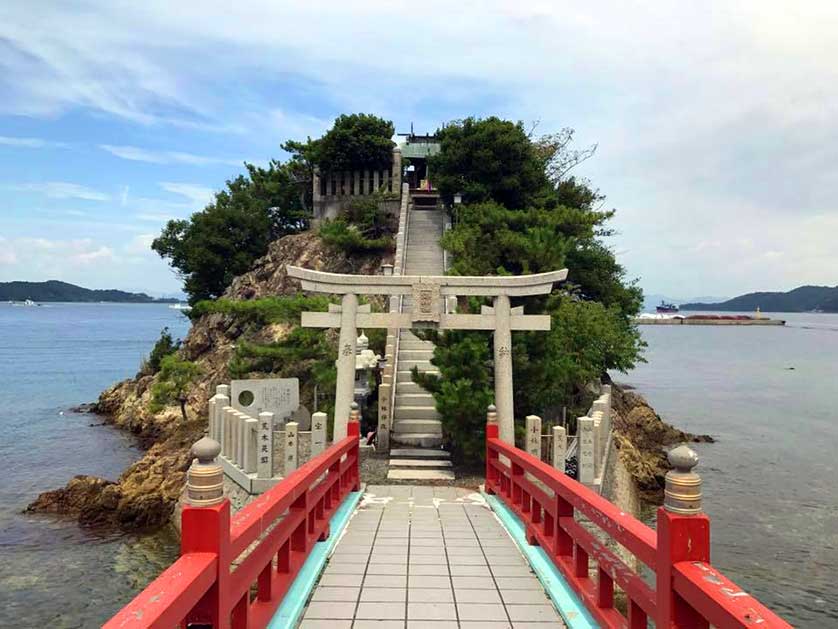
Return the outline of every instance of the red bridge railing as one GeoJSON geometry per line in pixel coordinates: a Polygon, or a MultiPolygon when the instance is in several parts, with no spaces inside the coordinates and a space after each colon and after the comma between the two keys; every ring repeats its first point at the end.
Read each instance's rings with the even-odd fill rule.
{"type": "Polygon", "coordinates": [[[667,478],[667,503],[658,510],[656,531],[622,511],[593,491],[531,455],[500,440],[498,424],[490,421],[486,429],[486,491],[497,496],[525,522],[528,543],[541,546],[599,624],[604,627],[646,629],[649,619],[659,628],[707,629],[710,625],[720,628],[786,628],[791,626],[710,566],[709,518],[700,512],[700,481],[688,464],[685,472],[667,478]],[[577,512],[594,524],[611,540],[620,544],[655,574],[655,586],[651,586],[604,543],[574,518],[577,512]],[[624,592],[628,600],[626,617],[616,609],[614,603],[615,585],[624,592]],[[595,579],[590,570],[590,560],[595,562],[595,579]]]}
{"type": "Polygon", "coordinates": [[[267,625],[306,559],[315,541],[328,539],[330,518],[348,494],[359,489],[359,422],[349,421],[347,437],[293,472],[231,518],[229,500],[207,507],[186,506],[183,511],[181,557],[133,600],[104,625],[107,629],[148,627],[203,626],[242,629],[267,625]],[[234,569],[233,562],[248,548],[249,552],[234,569]]]}

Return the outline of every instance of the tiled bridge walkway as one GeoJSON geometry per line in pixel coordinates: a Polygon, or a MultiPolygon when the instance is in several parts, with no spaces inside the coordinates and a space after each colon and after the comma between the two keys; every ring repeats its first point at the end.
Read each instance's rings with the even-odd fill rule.
{"type": "Polygon", "coordinates": [[[392,486],[369,486],[359,508],[352,518],[324,572],[305,613],[300,629],[375,629],[522,628],[545,629],[564,626],[541,585],[512,540],[479,494],[465,489],[444,487],[392,486]]]}

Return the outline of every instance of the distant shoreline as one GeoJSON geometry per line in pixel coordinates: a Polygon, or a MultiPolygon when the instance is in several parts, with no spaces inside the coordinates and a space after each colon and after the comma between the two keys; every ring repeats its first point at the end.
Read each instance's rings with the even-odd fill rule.
{"type": "Polygon", "coordinates": [[[28,300],[37,303],[54,303],[58,302],[79,303],[180,303],[182,299],[171,297],[156,298],[141,292],[131,292],[114,289],[90,289],[57,280],[50,280],[42,282],[32,282],[22,281],[0,282],[0,302],[24,302],[28,300]]]}

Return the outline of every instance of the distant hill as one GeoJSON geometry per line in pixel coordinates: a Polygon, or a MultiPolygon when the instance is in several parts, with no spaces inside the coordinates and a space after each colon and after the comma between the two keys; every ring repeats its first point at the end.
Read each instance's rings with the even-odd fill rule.
{"type": "Polygon", "coordinates": [[[132,303],[176,303],[178,299],[156,299],[144,293],[132,293],[114,289],[104,290],[94,290],[55,280],[41,282],[25,282],[21,281],[5,282],[0,282],[0,301],[21,301],[28,299],[38,302],[109,302],[132,303]]]}
{"type": "Polygon", "coordinates": [[[761,311],[770,312],[809,312],[813,311],[838,312],[838,287],[814,286],[802,286],[787,292],[756,292],[743,295],[718,303],[686,303],[681,305],[681,310],[708,311],[755,311],[758,307],[761,311]]]}

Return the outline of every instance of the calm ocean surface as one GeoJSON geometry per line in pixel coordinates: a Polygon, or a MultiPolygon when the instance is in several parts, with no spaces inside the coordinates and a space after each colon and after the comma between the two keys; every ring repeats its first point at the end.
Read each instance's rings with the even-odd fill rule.
{"type": "Polygon", "coordinates": [[[648,347],[647,362],[628,374],[613,374],[616,381],[634,385],[665,420],[688,432],[712,434],[718,443],[695,445],[701,459],[697,470],[703,478],[704,511],[711,517],[711,559],[726,575],[798,627],[838,627],[838,457],[838,314],[776,314],[771,317],[788,320],[784,327],[641,326],[648,347]]]}
{"type": "MultiPolygon", "coordinates": [[[[790,322],[786,328],[704,327],[642,327],[649,362],[614,379],[637,387],[665,419],[688,431],[712,434],[719,442],[699,445],[705,509],[711,518],[713,564],[799,627],[838,627],[838,432],[835,400],[838,381],[838,315],[778,315],[790,322]]],[[[130,437],[108,427],[94,426],[100,418],[67,412],[70,406],[94,400],[105,387],[134,374],[164,325],[182,338],[189,324],[181,314],[163,305],[55,304],[38,308],[0,306],[0,456],[5,470],[0,489],[0,627],[96,627],[126,602],[177,555],[177,541],[167,532],[147,536],[101,535],[52,518],[25,516],[19,513],[39,492],[61,486],[76,473],[96,474],[112,479],[141,454],[130,437]]]]}
{"type": "Polygon", "coordinates": [[[97,416],[68,412],[71,406],[95,400],[100,392],[117,381],[135,375],[142,357],[148,353],[163,327],[167,325],[176,337],[185,335],[189,323],[184,316],[166,305],[90,304],[51,304],[40,307],[17,307],[2,303],[0,309],[0,460],[3,466],[3,480],[0,484],[0,627],[98,627],[177,556],[177,540],[169,531],[147,536],[104,535],[80,529],[74,522],[64,522],[48,517],[22,515],[21,511],[40,492],[62,486],[75,474],[92,474],[115,480],[123,469],[141,455],[132,437],[109,427],[91,426],[102,422],[97,416]]]}

